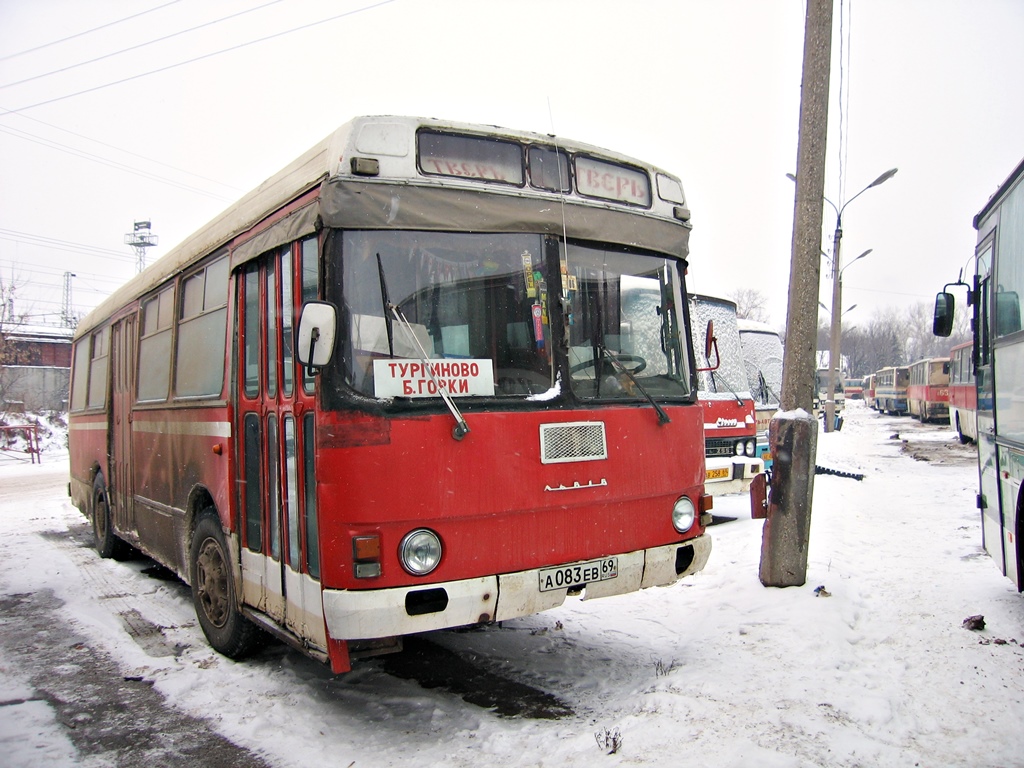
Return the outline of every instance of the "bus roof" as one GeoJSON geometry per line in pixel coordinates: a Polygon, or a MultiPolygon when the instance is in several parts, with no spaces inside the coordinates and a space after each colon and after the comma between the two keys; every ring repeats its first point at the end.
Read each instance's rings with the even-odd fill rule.
{"type": "Polygon", "coordinates": [[[998,188],[989,199],[987,203],[975,217],[973,222],[975,229],[980,229],[982,223],[986,217],[1015,183],[1024,175],[1024,160],[1022,160],[1009,176],[998,188]]]}
{"type": "Polygon", "coordinates": [[[780,334],[776,329],[772,328],[769,324],[744,318],[738,318],[737,321],[740,333],[759,333],[768,334],[776,336],[780,336],[780,334]]]}
{"type": "MultiPolygon", "coordinates": [[[[624,154],[545,134],[429,118],[398,116],[361,116],[347,122],[218,215],[116,291],[81,321],[76,331],[76,338],[95,328],[115,312],[222,247],[239,244],[251,238],[250,231],[266,217],[334,177],[361,184],[360,193],[386,182],[419,187],[462,187],[475,193],[501,193],[521,200],[546,196],[569,204],[607,210],[620,221],[629,207],[623,203],[531,188],[528,193],[481,182],[481,178],[463,180],[451,175],[426,175],[410,165],[409,156],[416,158],[415,133],[422,128],[461,135],[477,136],[536,145],[642,169],[651,176],[652,194],[651,217],[662,220],[653,242],[685,258],[690,215],[679,178],[624,154]],[[371,156],[379,169],[379,176],[356,168],[355,160],[371,156]]],[[[487,209],[478,202],[494,194],[485,194],[465,205],[464,211],[482,231],[499,231],[522,220],[522,210],[495,217],[497,209],[487,209]]],[[[307,229],[329,217],[355,219],[368,209],[346,215],[345,206],[334,200],[327,210],[308,215],[307,229]]],[[[450,200],[441,204],[430,202],[434,228],[450,226],[450,200]]],[[[622,231],[618,243],[635,244],[636,236],[629,226],[604,227],[601,232],[622,231]]],[[[560,232],[564,221],[546,205],[547,230],[560,232]]],[[[381,200],[359,193],[363,206],[378,209],[381,200]]],[[[577,218],[586,232],[595,231],[585,215],[577,218]]],[[[397,229],[411,227],[407,222],[393,225],[397,229]]]]}

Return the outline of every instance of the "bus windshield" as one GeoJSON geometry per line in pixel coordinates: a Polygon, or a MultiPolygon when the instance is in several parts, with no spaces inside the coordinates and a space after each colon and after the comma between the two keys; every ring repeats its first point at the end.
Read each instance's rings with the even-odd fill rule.
{"type": "Polygon", "coordinates": [[[568,339],[568,368],[574,394],[579,398],[642,400],[645,395],[682,398],[689,393],[689,374],[679,315],[681,288],[675,261],[663,257],[576,245],[565,249],[560,239],[534,234],[491,234],[406,231],[345,231],[333,266],[340,278],[329,279],[342,310],[341,363],[345,387],[358,395],[383,400],[398,398],[437,398],[440,385],[453,397],[550,399],[565,393],[559,366],[565,364],[563,339],[568,339]]]}

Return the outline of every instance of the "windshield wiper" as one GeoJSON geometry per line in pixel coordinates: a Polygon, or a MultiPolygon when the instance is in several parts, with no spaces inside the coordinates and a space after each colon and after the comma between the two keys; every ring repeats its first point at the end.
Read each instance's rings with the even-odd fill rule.
{"type": "Polygon", "coordinates": [[[658,415],[659,424],[665,424],[670,422],[670,418],[664,410],[653,398],[630,371],[621,363],[613,351],[602,345],[599,349],[612,363],[616,369],[627,376],[637,389],[645,398],[656,411],[658,415]]]}
{"type": "Polygon", "coordinates": [[[743,406],[743,400],[731,386],[727,380],[721,374],[717,374],[717,370],[712,370],[711,375],[713,384],[716,380],[716,373],[718,377],[736,400],[739,405],[743,406]]]}
{"type": "Polygon", "coordinates": [[[401,325],[405,329],[420,353],[420,361],[427,374],[445,403],[456,423],[452,433],[453,439],[462,440],[470,430],[464,418],[448,392],[446,386],[435,376],[427,354],[407,319],[396,304],[390,302],[387,287],[386,278],[379,252],[377,257],[381,287],[382,299],[385,310],[384,318],[387,331],[390,355],[394,358],[393,333],[391,316],[398,320],[401,325]]]}

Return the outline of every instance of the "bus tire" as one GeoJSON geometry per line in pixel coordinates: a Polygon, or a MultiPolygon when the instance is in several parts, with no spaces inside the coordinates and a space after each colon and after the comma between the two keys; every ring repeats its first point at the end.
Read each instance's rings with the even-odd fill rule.
{"type": "Polygon", "coordinates": [[[95,549],[101,558],[113,558],[119,560],[125,559],[130,551],[129,546],[114,533],[112,526],[109,500],[102,474],[97,474],[93,484],[92,505],[92,523],[95,549]]]}
{"type": "Polygon", "coordinates": [[[256,644],[258,628],[244,617],[239,609],[229,553],[218,518],[210,511],[204,511],[200,516],[194,532],[190,549],[190,580],[195,609],[201,627],[211,647],[228,658],[239,659],[251,652],[256,644]]]}
{"type": "Polygon", "coordinates": [[[956,430],[958,438],[960,443],[965,445],[970,442],[970,438],[965,435],[962,430],[959,415],[958,413],[956,416],[956,430]]]}

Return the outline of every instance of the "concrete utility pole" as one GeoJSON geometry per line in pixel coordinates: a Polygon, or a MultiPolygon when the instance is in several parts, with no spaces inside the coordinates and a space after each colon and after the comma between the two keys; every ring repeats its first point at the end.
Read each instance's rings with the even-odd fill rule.
{"type": "Polygon", "coordinates": [[[807,0],[795,203],[784,370],[780,410],[769,426],[769,444],[774,461],[768,510],[763,532],[759,580],[766,586],[797,586],[805,584],[818,423],[812,414],[816,367],[815,355],[822,218],[827,130],[833,0],[807,0]]]}
{"type": "Polygon", "coordinates": [[[158,236],[154,235],[150,233],[151,225],[151,221],[136,221],[134,224],[134,231],[125,235],[124,240],[125,244],[132,246],[136,254],[136,266],[137,272],[144,271],[146,259],[145,252],[146,248],[154,246],[158,244],[158,236]]]}

